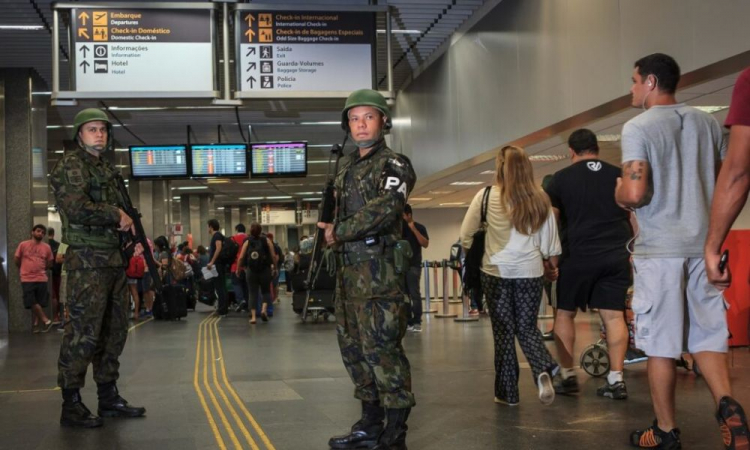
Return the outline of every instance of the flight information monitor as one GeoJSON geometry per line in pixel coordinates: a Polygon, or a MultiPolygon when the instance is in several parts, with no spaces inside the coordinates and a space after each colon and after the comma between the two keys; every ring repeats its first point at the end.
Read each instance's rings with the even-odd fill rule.
{"type": "Polygon", "coordinates": [[[190,145],[190,151],[193,177],[246,177],[248,173],[247,154],[247,144],[207,144],[205,145],[190,145]]]}
{"type": "Polygon", "coordinates": [[[188,160],[187,147],[184,145],[161,145],[159,146],[130,146],[129,150],[132,173],[132,177],[144,179],[151,178],[188,178],[188,160]]]}
{"type": "Polygon", "coordinates": [[[251,144],[251,177],[285,177],[306,176],[307,172],[307,142],[303,141],[297,142],[277,142],[255,143],[251,144]]]}

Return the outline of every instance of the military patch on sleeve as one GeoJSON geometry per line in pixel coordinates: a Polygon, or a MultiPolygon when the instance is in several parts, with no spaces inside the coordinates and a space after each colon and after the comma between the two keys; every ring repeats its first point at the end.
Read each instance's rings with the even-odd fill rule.
{"type": "Polygon", "coordinates": [[[84,181],[81,169],[70,169],[66,171],[66,179],[69,184],[76,186],[80,186],[84,184],[84,181]]]}
{"type": "Polygon", "coordinates": [[[395,171],[391,170],[384,170],[383,177],[381,183],[381,191],[394,191],[402,195],[405,200],[408,196],[408,187],[406,182],[402,180],[400,174],[395,171]]]}

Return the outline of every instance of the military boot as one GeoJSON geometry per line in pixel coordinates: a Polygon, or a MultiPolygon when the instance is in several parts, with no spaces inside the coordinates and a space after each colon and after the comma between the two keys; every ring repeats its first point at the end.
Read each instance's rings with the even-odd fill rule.
{"type": "Polygon", "coordinates": [[[103,420],[99,417],[93,415],[87,407],[83,403],[78,389],[62,389],[63,400],[62,411],[60,421],[61,426],[89,428],[99,427],[103,425],[103,420]]]}
{"type": "Polygon", "coordinates": [[[136,407],[129,405],[127,401],[120,396],[115,383],[112,382],[98,385],[97,391],[99,400],[98,407],[98,414],[103,417],[140,417],[145,414],[146,409],[142,407],[136,407]]]}
{"type": "Polygon", "coordinates": [[[385,428],[378,439],[378,444],[371,450],[408,450],[405,441],[408,428],[406,424],[411,408],[406,408],[402,409],[387,409],[387,423],[385,428]]]}
{"type": "Polygon", "coordinates": [[[362,418],[352,426],[351,433],[330,438],[329,445],[332,449],[352,449],[365,448],[369,449],[377,445],[378,439],[384,428],[383,421],[385,417],[385,413],[379,402],[368,402],[362,401],[362,418]]]}

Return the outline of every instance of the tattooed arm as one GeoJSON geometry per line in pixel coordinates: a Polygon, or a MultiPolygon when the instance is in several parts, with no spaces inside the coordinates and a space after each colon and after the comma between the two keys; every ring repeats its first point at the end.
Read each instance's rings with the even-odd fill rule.
{"type": "Polygon", "coordinates": [[[648,162],[641,160],[633,160],[623,163],[622,177],[618,178],[615,193],[615,200],[622,208],[637,208],[646,204],[650,199],[650,190],[649,186],[650,174],[650,168],[648,162]]]}

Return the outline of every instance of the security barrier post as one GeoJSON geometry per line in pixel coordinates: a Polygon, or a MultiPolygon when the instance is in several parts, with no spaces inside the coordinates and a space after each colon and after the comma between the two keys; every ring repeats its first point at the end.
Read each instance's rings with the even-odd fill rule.
{"type": "Polygon", "coordinates": [[[437,309],[433,309],[431,306],[431,302],[430,279],[429,272],[430,262],[425,260],[423,263],[424,281],[425,305],[423,313],[426,314],[432,314],[437,312],[437,309]]]}
{"type": "Polygon", "coordinates": [[[434,315],[439,318],[456,318],[458,314],[451,314],[449,311],[449,298],[448,291],[449,293],[448,272],[448,263],[445,259],[438,263],[443,269],[442,276],[443,281],[442,285],[443,291],[443,309],[442,313],[434,315]]]}

